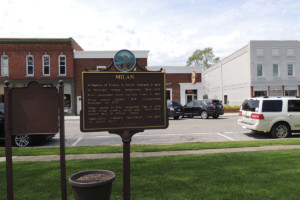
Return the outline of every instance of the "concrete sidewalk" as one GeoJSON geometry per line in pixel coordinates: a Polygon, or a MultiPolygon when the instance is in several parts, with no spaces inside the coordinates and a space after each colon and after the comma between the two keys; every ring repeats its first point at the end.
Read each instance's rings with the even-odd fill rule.
{"type": "MultiPolygon", "coordinates": [[[[275,146],[271,146],[253,147],[235,148],[217,149],[192,150],[172,151],[150,152],[135,152],[131,153],[131,158],[139,158],[159,156],[170,156],[185,155],[204,154],[227,153],[240,152],[244,152],[267,151],[285,150],[294,149],[300,149],[300,145],[279,145],[275,146]]],[[[86,154],[70,155],[66,155],[66,160],[92,159],[116,158],[123,158],[123,153],[104,153],[102,154],[86,154]]],[[[55,161],[60,160],[60,155],[49,155],[47,156],[13,156],[13,161],[55,161]]],[[[6,157],[0,157],[0,162],[4,162],[6,157]]]]}

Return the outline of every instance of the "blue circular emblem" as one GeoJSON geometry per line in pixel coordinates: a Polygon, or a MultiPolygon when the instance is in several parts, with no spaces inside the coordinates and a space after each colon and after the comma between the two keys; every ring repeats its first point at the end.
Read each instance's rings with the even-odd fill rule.
{"type": "Polygon", "coordinates": [[[130,71],[135,67],[136,63],[136,59],[134,55],[131,51],[127,50],[120,50],[115,54],[114,59],[113,61],[116,68],[120,71],[125,71],[123,72],[130,71]]]}

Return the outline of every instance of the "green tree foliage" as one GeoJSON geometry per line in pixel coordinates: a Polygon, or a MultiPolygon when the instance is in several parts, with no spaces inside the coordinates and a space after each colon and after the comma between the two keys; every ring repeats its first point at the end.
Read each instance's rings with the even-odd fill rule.
{"type": "Polygon", "coordinates": [[[212,65],[220,61],[220,58],[215,56],[211,47],[207,47],[206,49],[200,50],[198,49],[194,51],[193,55],[189,57],[187,62],[187,66],[201,66],[205,68],[209,68],[212,65]]]}

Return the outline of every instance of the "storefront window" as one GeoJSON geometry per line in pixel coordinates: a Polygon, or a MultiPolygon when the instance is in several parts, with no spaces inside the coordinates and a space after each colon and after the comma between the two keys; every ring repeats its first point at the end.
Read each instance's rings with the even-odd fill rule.
{"type": "Polygon", "coordinates": [[[270,95],[268,96],[282,96],[283,93],[282,90],[276,89],[278,90],[270,90],[270,95]]]}
{"type": "Polygon", "coordinates": [[[267,96],[267,91],[255,91],[254,94],[255,97],[266,96],[267,96]]]}
{"type": "Polygon", "coordinates": [[[297,90],[285,90],[285,96],[297,96],[297,90]]]}

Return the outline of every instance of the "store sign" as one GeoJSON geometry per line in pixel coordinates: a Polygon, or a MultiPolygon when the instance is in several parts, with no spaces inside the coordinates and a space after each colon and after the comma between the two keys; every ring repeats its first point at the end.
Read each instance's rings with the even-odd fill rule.
{"type": "Polygon", "coordinates": [[[81,125],[81,131],[85,132],[92,131],[104,131],[127,130],[151,129],[168,128],[168,120],[166,104],[165,79],[165,73],[159,72],[83,72],[82,110],[81,125]]]}
{"type": "Polygon", "coordinates": [[[196,84],[197,80],[197,73],[194,71],[193,71],[191,76],[191,80],[193,84],[196,84]]]}

